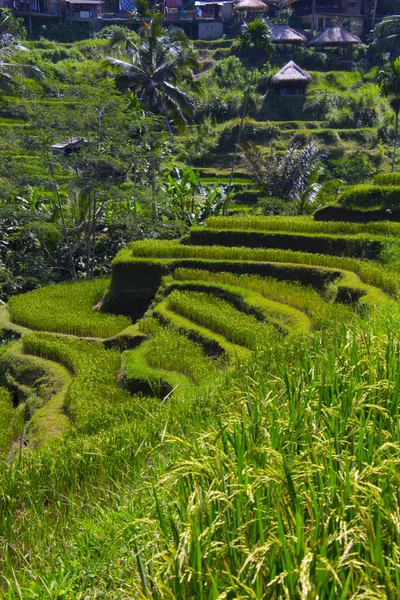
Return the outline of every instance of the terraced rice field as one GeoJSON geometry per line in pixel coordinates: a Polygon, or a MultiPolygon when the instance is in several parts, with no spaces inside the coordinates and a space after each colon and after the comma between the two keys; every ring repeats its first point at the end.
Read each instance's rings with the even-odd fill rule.
{"type": "MultiPolygon", "coordinates": [[[[398,524],[399,397],[398,302],[400,279],[397,271],[384,264],[381,254],[386,244],[395,243],[397,224],[314,223],[306,219],[211,218],[204,228],[195,229],[181,242],[146,241],[133,243],[115,258],[111,282],[104,280],[50,286],[12,299],[8,308],[2,308],[0,326],[4,343],[0,353],[1,389],[0,450],[14,458],[25,441],[34,451],[26,454],[22,469],[12,460],[13,478],[2,474],[3,495],[13,485],[24,491],[3,509],[0,526],[6,530],[21,502],[29,504],[23,483],[32,464],[46,483],[36,497],[36,506],[42,506],[44,492],[51,506],[58,496],[78,499],[118,480],[120,521],[107,520],[107,535],[116,540],[114,552],[121,557],[122,545],[133,549],[120,571],[120,597],[208,598],[231,597],[256,598],[305,597],[350,598],[375,590],[377,598],[398,598],[400,546],[398,524]],[[49,452],[62,458],[58,479],[50,489],[49,452]],[[123,306],[124,317],[103,312],[123,306]],[[274,234],[285,240],[285,248],[275,247],[274,234]],[[300,251],[312,240],[316,250],[300,251]],[[135,324],[128,314],[142,314],[135,324]]],[[[76,576],[66,550],[78,534],[55,527],[62,541],[55,541],[55,552],[63,559],[70,583],[67,599],[90,587],[85,575],[76,576]]],[[[19,567],[23,590],[32,589],[32,578],[23,565],[19,567]]],[[[24,532],[15,542],[21,553],[32,539],[24,532]]],[[[108,498],[100,512],[111,516],[113,501],[108,498]]],[[[43,508],[43,520],[51,524],[52,516],[43,508]]],[[[101,526],[96,539],[104,540],[101,526]]],[[[30,569],[39,569],[34,557],[30,569]]]]}

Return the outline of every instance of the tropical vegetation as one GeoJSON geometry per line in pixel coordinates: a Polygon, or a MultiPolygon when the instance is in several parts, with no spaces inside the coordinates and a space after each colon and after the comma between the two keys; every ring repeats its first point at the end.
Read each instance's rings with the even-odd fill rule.
{"type": "MultiPolygon", "coordinates": [[[[0,596],[9,599],[156,599],[399,598],[399,357],[400,231],[399,177],[396,171],[397,120],[395,103],[397,58],[389,62],[379,53],[385,42],[372,43],[372,60],[363,45],[355,53],[354,69],[347,71],[340,51],[296,50],[292,57],[313,76],[304,95],[280,96],[268,80],[286,61],[285,51],[272,47],[268,25],[257,19],[225,40],[190,42],[180,31],[167,30],[145,0],[139,0],[127,27],[110,25],[86,39],[75,26],[47,26],[28,36],[22,22],[0,8],[0,67],[7,76],[0,100],[0,596]]],[[[285,8],[277,12],[276,23],[293,18],[285,8]]],[[[377,28],[381,39],[388,35],[387,22],[377,28]]]]}

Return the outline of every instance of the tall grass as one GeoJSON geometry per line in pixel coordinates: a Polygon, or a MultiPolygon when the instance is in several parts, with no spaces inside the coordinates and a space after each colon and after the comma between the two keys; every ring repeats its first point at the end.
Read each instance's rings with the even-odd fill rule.
{"type": "Polygon", "coordinates": [[[233,597],[261,599],[292,598],[399,598],[400,574],[398,567],[400,558],[398,474],[395,466],[400,458],[399,418],[398,414],[400,390],[398,341],[394,326],[399,316],[397,309],[395,318],[386,314],[378,321],[361,322],[338,335],[300,341],[297,348],[279,347],[273,355],[257,355],[248,371],[237,372],[236,384],[227,394],[228,410],[223,410],[213,429],[192,439],[176,438],[166,440],[175,460],[154,490],[154,515],[137,534],[136,541],[140,559],[142,594],[146,588],[149,597],[192,598],[210,598],[233,597]]]}
{"type": "Polygon", "coordinates": [[[253,360],[217,386],[187,403],[143,401],[135,417],[122,409],[112,429],[93,431],[89,437],[69,435],[65,441],[0,469],[0,531],[2,583],[5,597],[62,597],[71,600],[84,595],[127,600],[133,598],[280,598],[350,598],[355,597],[398,598],[400,543],[397,525],[399,509],[397,464],[400,458],[398,406],[399,388],[398,310],[369,318],[339,332],[324,332],[311,339],[279,343],[255,355],[253,360]]]}
{"type": "Polygon", "coordinates": [[[276,232],[287,232],[314,233],[354,235],[363,234],[391,236],[396,236],[400,234],[400,223],[389,222],[389,221],[366,223],[337,222],[331,221],[315,221],[310,217],[288,217],[274,216],[270,217],[250,216],[240,216],[236,217],[211,217],[206,220],[206,226],[212,229],[253,230],[276,232]]]}
{"type": "Polygon", "coordinates": [[[115,335],[131,324],[131,320],[127,317],[101,313],[93,307],[102,299],[109,289],[109,279],[97,279],[88,281],[80,281],[71,283],[53,284],[22,295],[15,296],[9,300],[10,314],[13,322],[35,330],[48,331],[84,336],[102,337],[106,338],[115,335]]]}
{"type": "Polygon", "coordinates": [[[10,449],[11,442],[23,433],[24,422],[23,413],[22,411],[17,411],[13,408],[12,397],[9,391],[5,387],[0,387],[0,457],[3,457],[10,449]]]}
{"type": "Polygon", "coordinates": [[[277,340],[277,333],[274,327],[259,321],[253,316],[240,312],[227,302],[201,292],[186,292],[175,290],[167,297],[168,308],[181,315],[224,336],[231,342],[253,350],[259,345],[268,345],[277,340]]]}

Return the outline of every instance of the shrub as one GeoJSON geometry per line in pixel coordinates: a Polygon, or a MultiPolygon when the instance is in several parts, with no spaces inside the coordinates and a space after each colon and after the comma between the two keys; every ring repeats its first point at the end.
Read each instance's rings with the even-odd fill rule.
{"type": "Polygon", "coordinates": [[[370,156],[366,153],[360,152],[352,156],[344,156],[338,159],[328,159],[326,162],[327,167],[330,174],[333,179],[341,179],[350,184],[363,183],[373,175],[375,171],[375,167],[370,156]]]}
{"type": "Polygon", "coordinates": [[[378,135],[376,130],[372,128],[360,128],[356,129],[344,129],[337,132],[342,140],[353,140],[358,142],[361,144],[376,144],[378,140],[378,135]]]}
{"type": "Polygon", "coordinates": [[[327,64],[328,57],[326,53],[304,48],[298,48],[292,55],[292,60],[301,66],[312,70],[315,69],[322,69],[326,68],[327,64]]]}
{"type": "MultiPolygon", "coordinates": [[[[241,139],[244,142],[253,141],[258,143],[267,142],[273,139],[278,139],[281,135],[279,127],[273,124],[257,122],[251,119],[245,119],[244,121],[241,139]]],[[[219,146],[221,150],[226,150],[227,145],[233,145],[237,141],[240,125],[240,119],[235,119],[224,126],[219,139],[219,146]]]]}
{"type": "Polygon", "coordinates": [[[321,141],[326,144],[337,144],[340,140],[340,138],[338,132],[332,129],[328,129],[319,131],[313,133],[313,136],[321,141]]]}
{"type": "Polygon", "coordinates": [[[304,146],[311,142],[311,133],[307,130],[301,130],[294,134],[290,142],[291,146],[295,145],[304,146]]]}

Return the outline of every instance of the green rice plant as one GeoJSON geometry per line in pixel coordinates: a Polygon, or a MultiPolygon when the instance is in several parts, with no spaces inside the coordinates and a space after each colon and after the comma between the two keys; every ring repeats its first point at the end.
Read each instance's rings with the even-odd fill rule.
{"type": "Polygon", "coordinates": [[[324,234],[292,232],[269,232],[257,230],[211,229],[200,227],[191,229],[188,237],[183,239],[184,243],[195,245],[241,246],[255,248],[275,248],[314,253],[323,253],[327,255],[332,255],[375,260],[382,260],[382,255],[386,246],[399,244],[397,238],[362,234],[353,235],[324,234]]]}
{"type": "Polygon", "coordinates": [[[268,599],[309,597],[310,592],[321,598],[356,598],[360,591],[377,598],[398,598],[400,545],[397,526],[399,476],[395,467],[400,457],[398,408],[400,395],[396,325],[399,314],[398,306],[394,315],[387,313],[336,334],[303,338],[296,347],[280,346],[265,355],[256,355],[246,369],[237,372],[236,382],[220,401],[231,410],[221,410],[218,429],[196,436],[190,443],[183,435],[165,441],[174,458],[173,463],[154,489],[154,514],[144,527],[137,521],[136,549],[140,556],[142,578],[138,580],[138,594],[150,589],[149,597],[200,598],[239,597],[268,599]]]}
{"type": "Polygon", "coordinates": [[[60,365],[45,359],[24,354],[20,343],[14,343],[7,348],[0,360],[0,371],[7,386],[13,393],[14,400],[18,405],[17,410],[23,415],[22,419],[26,421],[26,437],[30,447],[35,448],[51,441],[64,435],[70,428],[70,421],[65,411],[65,397],[71,380],[71,376],[67,369],[60,365]]]}
{"type": "Polygon", "coordinates": [[[232,343],[254,350],[257,346],[273,344],[277,337],[277,333],[274,327],[258,321],[255,317],[245,314],[234,308],[227,302],[200,292],[186,292],[175,290],[167,298],[167,304],[169,309],[194,322],[224,336],[232,343]]]}
{"type": "Polygon", "coordinates": [[[310,316],[313,328],[317,330],[344,324],[350,322],[354,314],[351,308],[342,304],[336,304],[323,300],[318,292],[310,286],[304,286],[296,282],[279,281],[272,278],[261,277],[256,275],[238,275],[227,272],[215,272],[203,270],[178,268],[174,271],[173,278],[179,281],[194,280],[208,282],[216,282],[253,290],[262,296],[271,300],[294,307],[299,311],[303,311],[310,316]]]}
{"type": "Polygon", "coordinates": [[[162,403],[173,395],[175,400],[177,394],[183,401],[191,396],[195,388],[193,382],[181,373],[173,370],[168,370],[151,367],[148,363],[146,356],[150,354],[151,350],[148,346],[149,342],[145,342],[144,344],[136,349],[127,351],[123,355],[121,377],[122,384],[132,393],[143,393],[161,398],[162,403]]]}
{"type": "Polygon", "coordinates": [[[246,348],[228,341],[226,337],[218,333],[212,331],[208,328],[200,325],[170,309],[168,303],[168,298],[158,303],[153,309],[154,316],[163,324],[185,335],[190,339],[203,347],[207,355],[214,360],[219,358],[224,359],[231,363],[234,361],[239,362],[248,358],[251,352],[246,348]]]}
{"type": "Polygon", "coordinates": [[[236,286],[217,279],[219,274],[214,273],[215,279],[205,277],[205,281],[201,281],[202,272],[194,270],[188,273],[194,276],[185,280],[183,270],[179,270],[181,278],[178,284],[179,276],[173,280],[164,277],[163,284],[163,293],[170,293],[173,289],[201,292],[213,295],[228,302],[241,311],[254,316],[258,319],[267,321],[276,327],[278,331],[286,335],[303,335],[310,333],[310,321],[304,313],[279,302],[268,300],[256,291],[245,287],[236,282],[236,286]],[[195,276],[200,273],[199,279],[195,276]]]}
{"type": "Polygon", "coordinates": [[[151,318],[147,318],[139,321],[139,329],[151,339],[143,345],[145,358],[148,365],[155,369],[160,369],[168,371],[175,371],[184,375],[193,381],[194,384],[199,385],[203,383],[208,377],[216,377],[221,368],[220,361],[211,361],[206,355],[201,345],[191,340],[186,336],[172,329],[168,328],[162,326],[157,319],[151,318]]]}
{"type": "Polygon", "coordinates": [[[351,235],[366,234],[384,236],[398,236],[400,233],[400,223],[394,223],[389,221],[365,223],[338,222],[332,221],[314,221],[312,217],[286,217],[274,216],[270,217],[254,216],[242,216],[238,217],[211,217],[206,220],[206,227],[213,229],[248,230],[259,231],[282,232],[317,233],[351,235]]]}
{"type": "Polygon", "coordinates": [[[213,260],[246,261],[256,261],[261,262],[266,261],[304,265],[312,265],[324,268],[348,270],[356,273],[365,284],[382,288],[388,292],[397,295],[400,290],[400,276],[396,271],[369,261],[363,261],[346,257],[339,257],[286,250],[262,249],[253,249],[233,247],[209,246],[189,246],[180,244],[174,241],[145,240],[133,243],[125,250],[120,251],[113,263],[115,265],[126,262],[134,261],[140,258],[162,259],[173,258],[193,258],[213,260]]]}
{"type": "Polygon", "coordinates": [[[112,350],[105,350],[101,344],[85,340],[63,338],[43,333],[36,333],[23,337],[22,343],[24,352],[59,363],[72,372],[73,376],[65,396],[65,405],[74,427],[74,432],[85,433],[92,433],[117,423],[121,413],[135,413],[134,401],[130,394],[117,386],[117,378],[121,365],[121,356],[119,352],[112,350]]]}
{"type": "Polygon", "coordinates": [[[10,299],[9,306],[12,321],[18,324],[35,330],[50,331],[89,337],[100,337],[107,338],[115,335],[130,325],[131,321],[128,317],[106,314],[94,309],[96,304],[102,299],[109,289],[109,279],[96,279],[88,281],[80,281],[72,283],[53,284],[10,299]]]}
{"type": "Polygon", "coordinates": [[[2,459],[10,449],[11,443],[17,438],[22,435],[24,425],[23,412],[13,408],[13,404],[12,397],[8,389],[0,386],[0,459],[2,459]]]}

